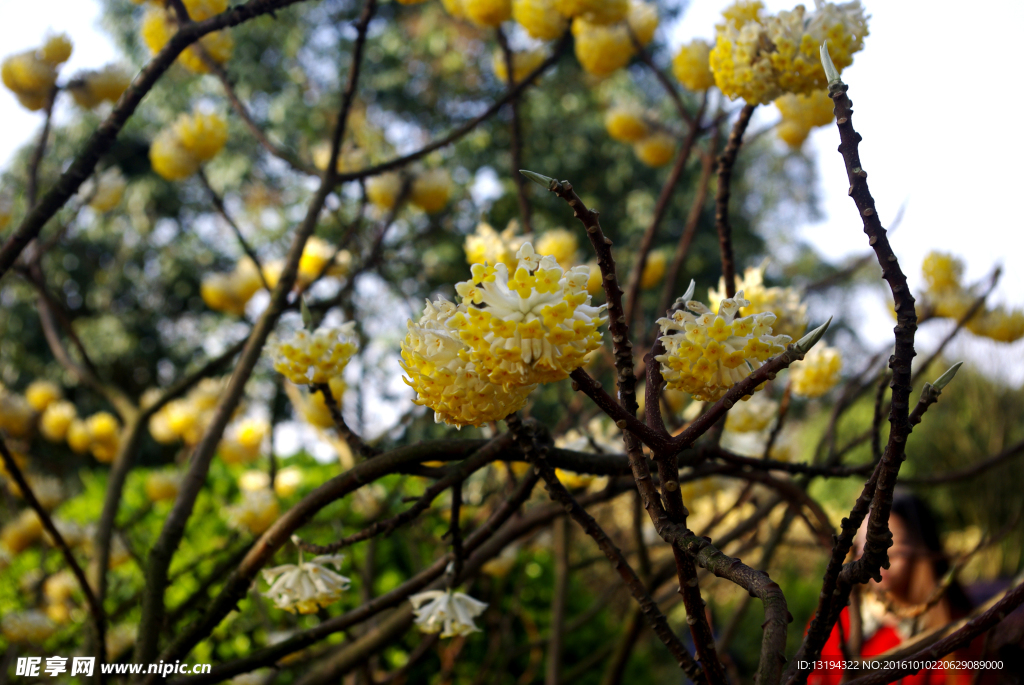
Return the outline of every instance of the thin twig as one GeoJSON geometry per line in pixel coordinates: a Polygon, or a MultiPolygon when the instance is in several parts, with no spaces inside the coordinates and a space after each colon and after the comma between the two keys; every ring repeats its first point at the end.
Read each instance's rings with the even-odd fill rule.
{"type": "Polygon", "coordinates": [[[260,259],[243,235],[240,228],[228,213],[222,199],[210,184],[204,170],[199,168],[197,175],[208,194],[212,203],[217,211],[233,231],[240,245],[245,253],[255,264],[261,283],[268,292],[273,290],[267,281],[260,259]]]}
{"type": "Polygon", "coordinates": [[[735,294],[735,266],[732,246],[731,227],[729,220],[729,202],[731,190],[731,180],[733,169],[742,141],[743,135],[750,121],[757,104],[745,104],[731,132],[726,145],[718,160],[715,220],[719,241],[726,298],[732,298],[735,294]]]}
{"type": "MultiPolygon", "coordinates": [[[[521,221],[523,232],[528,235],[533,233],[531,217],[531,208],[527,192],[527,181],[518,171],[523,168],[522,157],[522,142],[521,125],[518,108],[519,102],[519,97],[514,97],[509,101],[510,115],[510,126],[509,130],[510,140],[511,172],[512,178],[516,186],[521,221]]],[[[513,88],[516,84],[514,66],[514,54],[500,25],[495,30],[497,41],[502,51],[505,65],[508,85],[513,88]]]]}
{"type": "Polygon", "coordinates": [[[368,459],[378,455],[379,450],[365,442],[362,438],[349,428],[342,415],[337,399],[333,395],[328,384],[313,384],[314,391],[320,392],[324,399],[325,404],[332,418],[334,425],[340,436],[364,458],[368,459]]]}

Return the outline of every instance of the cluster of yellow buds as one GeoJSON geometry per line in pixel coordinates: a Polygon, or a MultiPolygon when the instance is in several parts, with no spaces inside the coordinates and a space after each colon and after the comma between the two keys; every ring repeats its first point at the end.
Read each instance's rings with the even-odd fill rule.
{"type": "MultiPolygon", "coordinates": [[[[336,167],[337,173],[346,173],[360,170],[367,166],[367,156],[364,150],[355,146],[350,141],[346,141],[339,152],[336,167]]],[[[331,146],[327,141],[315,146],[312,150],[312,159],[315,167],[321,171],[325,170],[330,160],[331,146]]]]}
{"type": "Polygon", "coordinates": [[[716,44],[710,54],[710,64],[718,88],[731,99],[742,98],[752,104],[766,104],[786,93],[807,93],[825,88],[828,83],[820,62],[819,48],[827,39],[832,60],[839,71],[852,63],[854,54],[863,48],[864,37],[868,34],[867,19],[859,0],[838,5],[817,0],[815,10],[809,13],[803,5],[774,15],[767,14],[762,3],[740,0],[723,13],[725,22],[716,26],[716,44]]]}
{"type": "MultiPolygon", "coordinates": [[[[322,393],[310,391],[289,383],[285,385],[285,390],[296,411],[303,419],[316,428],[327,429],[336,425],[322,393]]],[[[340,406],[347,386],[341,376],[336,376],[328,382],[331,395],[340,406]]]]}
{"type": "Polygon", "coordinates": [[[549,255],[554,258],[563,269],[568,270],[577,262],[578,244],[576,236],[573,232],[563,228],[555,228],[544,232],[537,240],[537,250],[539,254],[549,255]]]}
{"type": "Polygon", "coordinates": [[[663,249],[658,249],[649,253],[640,277],[640,285],[641,289],[646,290],[653,288],[661,282],[665,275],[667,268],[668,253],[663,249]]]}
{"type": "MultiPolygon", "coordinates": [[[[803,302],[797,289],[789,287],[764,287],[764,275],[768,262],[766,260],[756,267],[750,267],[745,270],[743,278],[736,277],[736,291],[742,291],[748,304],[743,306],[743,313],[747,315],[771,312],[777,317],[771,328],[775,333],[785,335],[795,340],[803,335],[808,325],[807,304],[803,302]]],[[[718,289],[709,289],[709,301],[713,303],[725,298],[724,277],[720,277],[718,289]]]]}
{"type": "MultiPolygon", "coordinates": [[[[977,285],[966,287],[962,284],[964,266],[961,260],[950,254],[933,251],[926,256],[922,265],[922,270],[926,286],[922,304],[936,316],[958,320],[964,316],[977,299],[977,285]]],[[[974,315],[964,326],[974,334],[1000,342],[1013,342],[1024,337],[1024,311],[1007,309],[1003,304],[995,307],[986,307],[974,315]]]]}
{"type": "Polygon", "coordinates": [[[682,299],[686,301],[686,309],[675,312],[671,318],[662,318],[657,321],[662,331],[666,353],[657,357],[668,387],[690,393],[696,400],[717,401],[734,385],[772,356],[782,353],[791,339],[788,335],[772,335],[772,327],[777,317],[769,311],[742,317],[738,316],[740,309],[749,305],[742,291],[737,292],[735,297],[721,300],[717,314],[698,301],[691,300],[695,285],[692,281],[690,287],[682,299]]]}
{"type": "MultiPolygon", "coordinates": [[[[280,497],[288,497],[294,494],[305,480],[302,471],[298,466],[289,466],[278,471],[274,479],[273,490],[280,497]]],[[[238,480],[239,488],[243,491],[256,491],[270,488],[270,477],[265,471],[255,470],[250,470],[241,474],[238,480]]]]}
{"type": "Polygon", "coordinates": [[[804,359],[793,364],[790,368],[790,380],[793,393],[805,397],[814,398],[822,396],[839,382],[842,368],[842,357],[838,349],[832,347],[822,346],[815,348],[808,352],[804,359]]]}
{"type": "Polygon", "coordinates": [[[747,396],[746,401],[735,404],[729,411],[726,418],[725,430],[737,433],[746,433],[763,431],[773,422],[778,410],[778,403],[761,395],[747,396]]]}
{"type": "Polygon", "coordinates": [[[241,503],[225,508],[228,524],[233,528],[247,532],[253,535],[259,535],[266,531],[277,519],[280,513],[279,504],[273,492],[268,489],[244,492],[241,503]]]}
{"type": "Polygon", "coordinates": [[[830,125],[834,118],[834,104],[825,90],[817,90],[804,94],[786,94],[774,101],[782,115],[782,120],[776,128],[776,135],[794,150],[800,148],[808,136],[812,128],[830,125]]]}
{"type": "Polygon", "coordinates": [[[635,53],[634,37],[641,46],[647,45],[653,38],[659,22],[656,7],[638,0],[634,0],[628,5],[620,0],[608,2],[594,2],[587,0],[568,0],[567,4],[586,9],[573,15],[572,32],[575,39],[575,54],[583,70],[595,76],[604,77],[627,65],[635,53]]]}
{"type": "Polygon", "coordinates": [[[210,421],[213,411],[226,384],[226,379],[207,379],[202,380],[184,397],[170,401],[151,417],[148,426],[152,437],[161,444],[171,444],[181,441],[190,446],[198,443],[210,421]]]}
{"type": "MultiPolygon", "coordinates": [[[[520,51],[515,51],[512,56],[513,80],[518,83],[522,81],[546,59],[547,53],[544,47],[520,51]]],[[[508,72],[504,54],[502,50],[497,50],[493,53],[492,64],[495,75],[501,83],[508,83],[508,72]]]]}
{"type": "Polygon", "coordinates": [[[79,192],[79,196],[95,211],[101,213],[109,212],[119,205],[123,196],[126,185],[126,181],[123,176],[119,167],[112,166],[84,183],[79,192]]]}
{"type": "Polygon", "coordinates": [[[714,75],[711,70],[710,63],[711,46],[705,40],[695,39],[689,43],[682,45],[679,51],[673,59],[672,66],[673,73],[682,85],[692,92],[703,92],[715,85],[714,75]]]}
{"type": "Polygon", "coordinates": [[[540,40],[554,40],[560,38],[565,32],[568,27],[569,19],[559,10],[560,0],[512,0],[512,18],[524,28],[531,37],[540,40]]]}
{"type": "Polygon", "coordinates": [[[131,82],[131,77],[129,73],[119,66],[112,64],[106,66],[99,70],[87,70],[76,73],[66,87],[77,104],[84,109],[94,109],[104,102],[116,103],[131,82]]]}
{"type": "MultiPolygon", "coordinates": [[[[222,64],[232,57],[234,43],[228,31],[222,30],[210,33],[202,37],[197,46],[191,46],[179,55],[178,62],[191,71],[197,73],[207,73],[209,69],[203,57],[202,51],[217,64],[222,64]]],[[[142,21],[141,32],[143,40],[152,53],[156,54],[164,47],[176,31],[177,18],[172,8],[166,7],[161,3],[153,3],[147,9],[142,21]]],[[[194,21],[202,21],[225,11],[228,6],[228,0],[182,0],[190,18],[194,21]]]]}
{"type": "Polygon", "coordinates": [[[26,398],[19,394],[8,390],[0,385],[0,430],[13,438],[26,438],[31,435],[35,425],[36,417],[36,412],[26,398]]]}
{"type": "Polygon", "coordinates": [[[583,265],[564,271],[554,258],[537,254],[530,243],[525,243],[516,254],[519,262],[513,275],[505,265],[474,264],[471,269],[472,279],[456,284],[456,291],[464,301],[449,323],[470,349],[470,358],[493,383],[520,387],[562,380],[583,364],[585,355],[600,347],[602,340],[598,327],[608,320],[603,314],[605,306],[592,306],[586,287],[590,277],[589,269],[583,265]]]}
{"type": "Polygon", "coordinates": [[[618,105],[607,110],[605,118],[605,128],[613,139],[633,145],[634,152],[640,161],[646,165],[654,168],[662,166],[673,159],[676,147],[676,140],[671,134],[648,123],[643,112],[634,106],[626,105],[618,105]]]}
{"type": "Polygon", "coordinates": [[[0,549],[6,549],[10,554],[15,555],[26,549],[41,538],[43,531],[42,523],[34,510],[26,508],[15,518],[0,528],[0,549]]]}
{"type": "Polygon", "coordinates": [[[247,418],[235,422],[228,427],[218,447],[218,453],[222,461],[227,464],[247,464],[253,462],[259,457],[266,439],[270,432],[270,427],[267,421],[259,418],[247,418]]]}
{"type": "Polygon", "coordinates": [[[451,321],[458,311],[456,305],[440,297],[435,303],[427,301],[424,313],[419,322],[407,321],[408,333],[402,344],[402,367],[406,374],[402,379],[418,394],[414,403],[431,408],[435,413],[435,423],[443,422],[460,428],[467,425],[479,425],[502,419],[523,407],[533,386],[507,388],[492,382],[470,358],[470,348],[461,338],[451,321]]]}
{"type": "Polygon", "coordinates": [[[477,225],[474,234],[467,236],[464,246],[468,264],[483,263],[496,264],[501,263],[512,269],[517,263],[516,253],[527,239],[522,236],[518,235],[519,225],[517,221],[511,220],[504,231],[499,233],[489,224],[482,222],[477,225]]]}
{"type": "Polygon", "coordinates": [[[183,472],[170,470],[152,471],[147,475],[144,482],[144,491],[148,500],[153,503],[164,501],[172,501],[177,498],[184,476],[183,472]]]}
{"type": "Polygon", "coordinates": [[[0,75],[5,86],[15,94],[21,104],[32,112],[45,108],[54,89],[59,66],[68,60],[72,52],[72,43],[64,33],[48,37],[41,48],[7,56],[0,67],[0,75]]]}
{"type": "MultiPolygon", "coordinates": [[[[410,182],[408,199],[413,205],[430,214],[438,213],[447,205],[453,190],[452,182],[448,170],[441,168],[436,168],[415,174],[410,182]]],[[[368,200],[381,210],[389,210],[394,208],[399,199],[404,183],[402,176],[396,172],[388,172],[366,179],[366,191],[368,200]]]]}
{"type": "Polygon", "coordinates": [[[222,115],[195,111],[191,115],[182,113],[174,123],[160,131],[151,144],[149,155],[153,170],[162,177],[171,181],[184,179],[196,172],[201,164],[213,158],[223,147],[228,138],[227,121],[222,115]]]}
{"type": "Polygon", "coordinates": [[[295,384],[326,384],[333,378],[342,375],[344,368],[357,349],[354,337],[354,322],[349,322],[337,328],[319,328],[311,333],[305,330],[296,331],[290,338],[283,340],[276,340],[268,346],[269,354],[274,358],[274,368],[295,384]]]}
{"type": "Polygon", "coordinates": [[[209,274],[202,279],[200,293],[205,304],[213,310],[242,316],[249,301],[263,286],[258,267],[248,256],[239,261],[232,272],[209,274]]]}

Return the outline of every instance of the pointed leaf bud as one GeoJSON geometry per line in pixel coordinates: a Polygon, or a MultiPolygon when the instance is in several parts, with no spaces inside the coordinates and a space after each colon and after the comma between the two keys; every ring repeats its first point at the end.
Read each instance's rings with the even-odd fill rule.
{"type": "Polygon", "coordinates": [[[832,320],[831,316],[825,323],[808,333],[793,345],[802,355],[807,353],[821,338],[827,330],[832,320]]]}
{"type": "Polygon", "coordinates": [[[521,174],[530,180],[544,187],[549,190],[553,190],[560,185],[558,181],[552,178],[527,170],[520,170],[521,174]]]}
{"type": "Polygon", "coordinates": [[[936,380],[932,385],[937,391],[941,391],[953,378],[964,362],[957,362],[936,380]]]}
{"type": "Polygon", "coordinates": [[[834,83],[840,82],[840,76],[838,71],[834,65],[828,51],[827,41],[824,41],[820,49],[820,58],[830,86],[834,83]]]}

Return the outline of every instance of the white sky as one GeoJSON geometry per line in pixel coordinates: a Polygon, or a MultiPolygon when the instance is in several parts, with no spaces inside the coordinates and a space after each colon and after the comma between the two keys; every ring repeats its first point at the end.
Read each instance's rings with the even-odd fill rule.
{"type": "MultiPolygon", "coordinates": [[[[883,224],[890,222],[902,202],[908,202],[904,220],[891,240],[913,287],[920,284],[920,263],[931,248],[952,252],[966,259],[968,280],[980,279],[1001,263],[1004,273],[994,300],[1018,307],[1024,304],[1024,220],[1012,207],[1022,190],[1019,160],[1024,159],[1024,134],[1014,122],[1024,104],[1018,85],[1017,33],[1024,22],[1024,4],[1018,0],[983,1],[967,5],[949,0],[867,0],[870,31],[865,48],[844,73],[855,108],[855,125],[864,138],[859,150],[883,224]]],[[[117,58],[112,43],[98,28],[99,4],[94,0],[0,0],[0,50],[4,55],[37,46],[48,29],[67,32],[76,44],[65,74],[86,67],[98,67],[117,58]]],[[[846,195],[847,183],[834,127],[816,130],[807,144],[818,156],[825,222],[793,228],[829,258],[865,253],[867,246],[853,202],[846,195]]],[[[23,110],[5,88],[0,95],[0,164],[7,164],[16,147],[36,134],[41,115],[23,110]]],[[[973,344],[969,339],[956,350],[997,375],[1009,366],[1017,368],[1010,381],[1024,382],[1024,340],[1012,345],[973,344]]],[[[721,9],[729,3],[722,0],[694,0],[679,24],[670,31],[673,47],[694,37],[711,38],[721,9]]],[[[890,337],[891,318],[867,303],[864,322],[868,339],[882,342],[890,337]]],[[[769,11],[792,9],[793,1],[766,0],[769,11]]],[[[922,329],[922,348],[937,337],[933,323],[922,329]]]]}

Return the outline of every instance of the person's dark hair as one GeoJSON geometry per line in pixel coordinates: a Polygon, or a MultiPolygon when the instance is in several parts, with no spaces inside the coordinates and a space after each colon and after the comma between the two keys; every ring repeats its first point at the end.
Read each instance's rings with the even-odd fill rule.
{"type": "MultiPolygon", "coordinates": [[[[913,542],[927,551],[931,559],[936,580],[941,582],[949,570],[950,565],[942,547],[936,518],[931,509],[923,499],[909,492],[897,491],[894,496],[891,514],[897,516],[906,524],[907,532],[913,542]]],[[[953,618],[959,618],[969,613],[972,608],[972,604],[960,584],[954,579],[946,592],[953,618]]]]}

